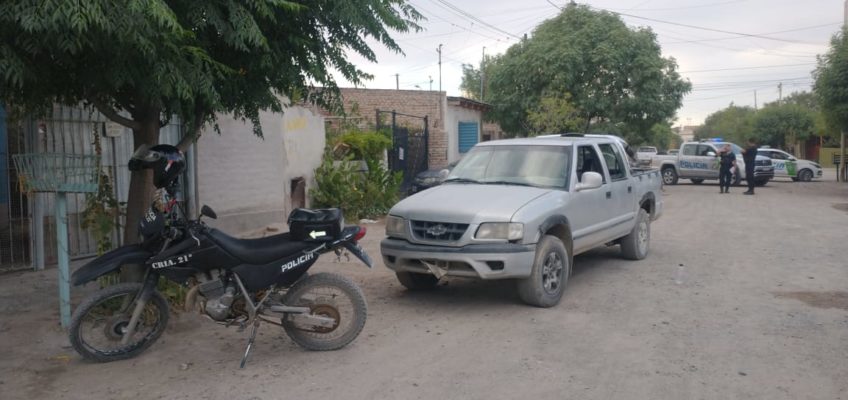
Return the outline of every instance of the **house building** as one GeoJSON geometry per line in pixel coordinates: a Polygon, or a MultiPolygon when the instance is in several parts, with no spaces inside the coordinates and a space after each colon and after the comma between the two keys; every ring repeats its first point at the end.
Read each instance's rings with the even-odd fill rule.
{"type": "Polygon", "coordinates": [[[501,133],[496,124],[485,124],[483,118],[485,114],[491,107],[485,103],[461,97],[446,96],[446,92],[417,90],[342,88],[341,93],[349,117],[375,125],[392,125],[390,118],[394,110],[395,125],[410,129],[423,128],[424,116],[426,120],[428,133],[427,148],[427,167],[432,169],[443,167],[459,158],[475,144],[484,139],[491,140],[500,137],[501,133]]]}

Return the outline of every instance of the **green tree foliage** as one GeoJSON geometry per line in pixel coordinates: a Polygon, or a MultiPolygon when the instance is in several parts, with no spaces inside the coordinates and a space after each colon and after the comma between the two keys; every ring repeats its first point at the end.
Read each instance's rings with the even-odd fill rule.
{"type": "MultiPolygon", "coordinates": [[[[654,125],[650,131],[651,134],[650,139],[645,143],[654,146],[661,150],[675,149],[679,147],[681,143],[678,135],[673,132],[670,124],[666,122],[662,122],[654,125]]],[[[638,143],[630,145],[640,145],[638,143]]]]}
{"type": "Polygon", "coordinates": [[[843,30],[832,37],[829,50],[826,54],[819,56],[817,68],[814,72],[814,92],[828,125],[839,131],[848,131],[848,36],[848,28],[843,28],[843,30]]]}
{"type": "Polygon", "coordinates": [[[460,88],[464,96],[479,101],[483,101],[490,89],[489,80],[487,78],[491,72],[492,68],[498,61],[498,56],[486,55],[477,68],[471,64],[462,64],[462,71],[463,74],[460,88]],[[484,88],[481,98],[481,79],[483,79],[484,88]]]}
{"type": "MultiPolygon", "coordinates": [[[[54,102],[91,104],[111,120],[133,129],[134,146],[157,143],[159,127],[175,114],[196,137],[201,126],[214,120],[216,113],[230,113],[254,123],[254,132],[260,136],[259,114],[260,110],[282,111],[285,99],[311,102],[336,110],[340,105],[333,70],[355,85],[370,77],[348,59],[355,54],[373,62],[377,59],[369,43],[377,43],[399,53],[401,49],[389,33],[417,30],[421,15],[404,0],[213,0],[142,0],[125,2],[105,0],[0,0],[0,95],[5,102],[31,110],[45,110],[54,102]]],[[[132,173],[126,224],[133,227],[150,197],[152,185],[143,173],[132,173]]],[[[135,241],[134,229],[126,229],[128,243],[135,241]]]]}
{"type": "Polygon", "coordinates": [[[815,115],[813,111],[806,107],[796,104],[771,104],[759,111],[754,118],[753,133],[761,144],[768,144],[774,147],[789,149],[794,149],[795,143],[806,139],[815,131],[815,115]]]}
{"type": "Polygon", "coordinates": [[[744,106],[737,106],[731,103],[727,108],[720,110],[709,115],[702,126],[695,130],[695,138],[700,139],[715,137],[719,137],[738,144],[743,144],[749,138],[753,136],[753,124],[756,111],[752,107],[744,106]]]}
{"type": "Polygon", "coordinates": [[[617,16],[608,12],[596,12],[585,6],[569,3],[559,15],[540,24],[530,38],[512,46],[492,64],[487,78],[489,90],[485,100],[493,105],[492,117],[509,134],[526,135],[531,128],[527,112],[539,106],[543,97],[552,93],[570,94],[572,103],[585,123],[584,131],[617,126],[629,141],[638,142],[646,140],[653,125],[671,119],[681,104],[683,96],[691,90],[691,83],[680,78],[675,59],[663,58],[654,33],[648,28],[631,29],[617,16]]]}
{"type": "Polygon", "coordinates": [[[585,121],[581,118],[579,110],[572,104],[568,95],[542,96],[538,105],[528,111],[527,122],[531,130],[528,134],[533,135],[545,133],[559,133],[580,131],[585,125],[585,121]]]}

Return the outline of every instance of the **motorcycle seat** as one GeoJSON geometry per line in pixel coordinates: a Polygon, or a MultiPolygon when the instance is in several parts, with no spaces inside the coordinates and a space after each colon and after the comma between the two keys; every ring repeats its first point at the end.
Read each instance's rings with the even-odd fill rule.
{"type": "Polygon", "coordinates": [[[208,237],[219,246],[232,256],[246,264],[261,265],[285,258],[289,256],[295,255],[305,250],[316,247],[314,243],[292,240],[290,234],[286,233],[255,239],[241,239],[230,236],[223,232],[216,229],[210,229],[208,233],[208,237]]]}

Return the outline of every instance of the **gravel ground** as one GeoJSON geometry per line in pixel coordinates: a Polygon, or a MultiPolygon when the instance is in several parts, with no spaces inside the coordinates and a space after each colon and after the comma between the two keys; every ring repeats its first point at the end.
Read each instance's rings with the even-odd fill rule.
{"type": "MultiPolygon", "coordinates": [[[[360,337],[344,350],[323,353],[307,352],[295,346],[278,327],[263,325],[246,369],[237,368],[248,335],[192,315],[175,316],[163,339],[136,359],[108,364],[87,364],[70,348],[63,332],[57,326],[55,270],[0,275],[0,399],[407,399],[766,399],[848,399],[848,281],[846,241],[848,222],[848,186],[830,182],[793,183],[785,180],[771,183],[752,196],[743,196],[739,187],[727,195],[718,195],[716,184],[667,186],[665,215],[652,225],[651,254],[639,263],[621,259],[617,247],[598,249],[576,258],[574,272],[561,305],[547,310],[522,306],[511,283],[451,279],[430,293],[407,293],[379,261],[372,271],[357,263],[335,263],[326,256],[315,269],[340,272],[354,279],[363,289],[369,303],[369,319],[360,337]]],[[[377,261],[383,226],[375,223],[363,243],[377,261]]],[[[91,288],[73,290],[75,304],[91,288]]]]}

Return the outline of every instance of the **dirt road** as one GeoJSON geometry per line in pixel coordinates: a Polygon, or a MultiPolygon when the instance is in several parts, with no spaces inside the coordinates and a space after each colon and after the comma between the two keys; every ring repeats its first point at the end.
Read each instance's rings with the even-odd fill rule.
{"type": "MultiPolygon", "coordinates": [[[[264,325],[246,369],[236,368],[247,336],[189,315],[175,319],[161,341],[137,359],[102,365],[85,363],[67,346],[67,339],[57,327],[55,271],[0,275],[0,399],[634,399],[848,399],[848,187],[831,182],[795,183],[786,181],[758,188],[756,196],[743,196],[741,187],[721,196],[715,184],[667,186],[665,215],[652,226],[651,254],[644,262],[621,260],[617,248],[600,249],[576,258],[574,272],[561,305],[548,310],[522,306],[510,282],[481,282],[452,279],[432,293],[406,293],[380,262],[372,271],[359,264],[323,262],[318,269],[336,270],[354,278],[364,289],[369,303],[369,319],[361,336],[349,348],[327,353],[306,352],[293,344],[278,327],[264,325]]],[[[371,255],[378,260],[382,225],[372,225],[365,243],[371,255]]]]}

